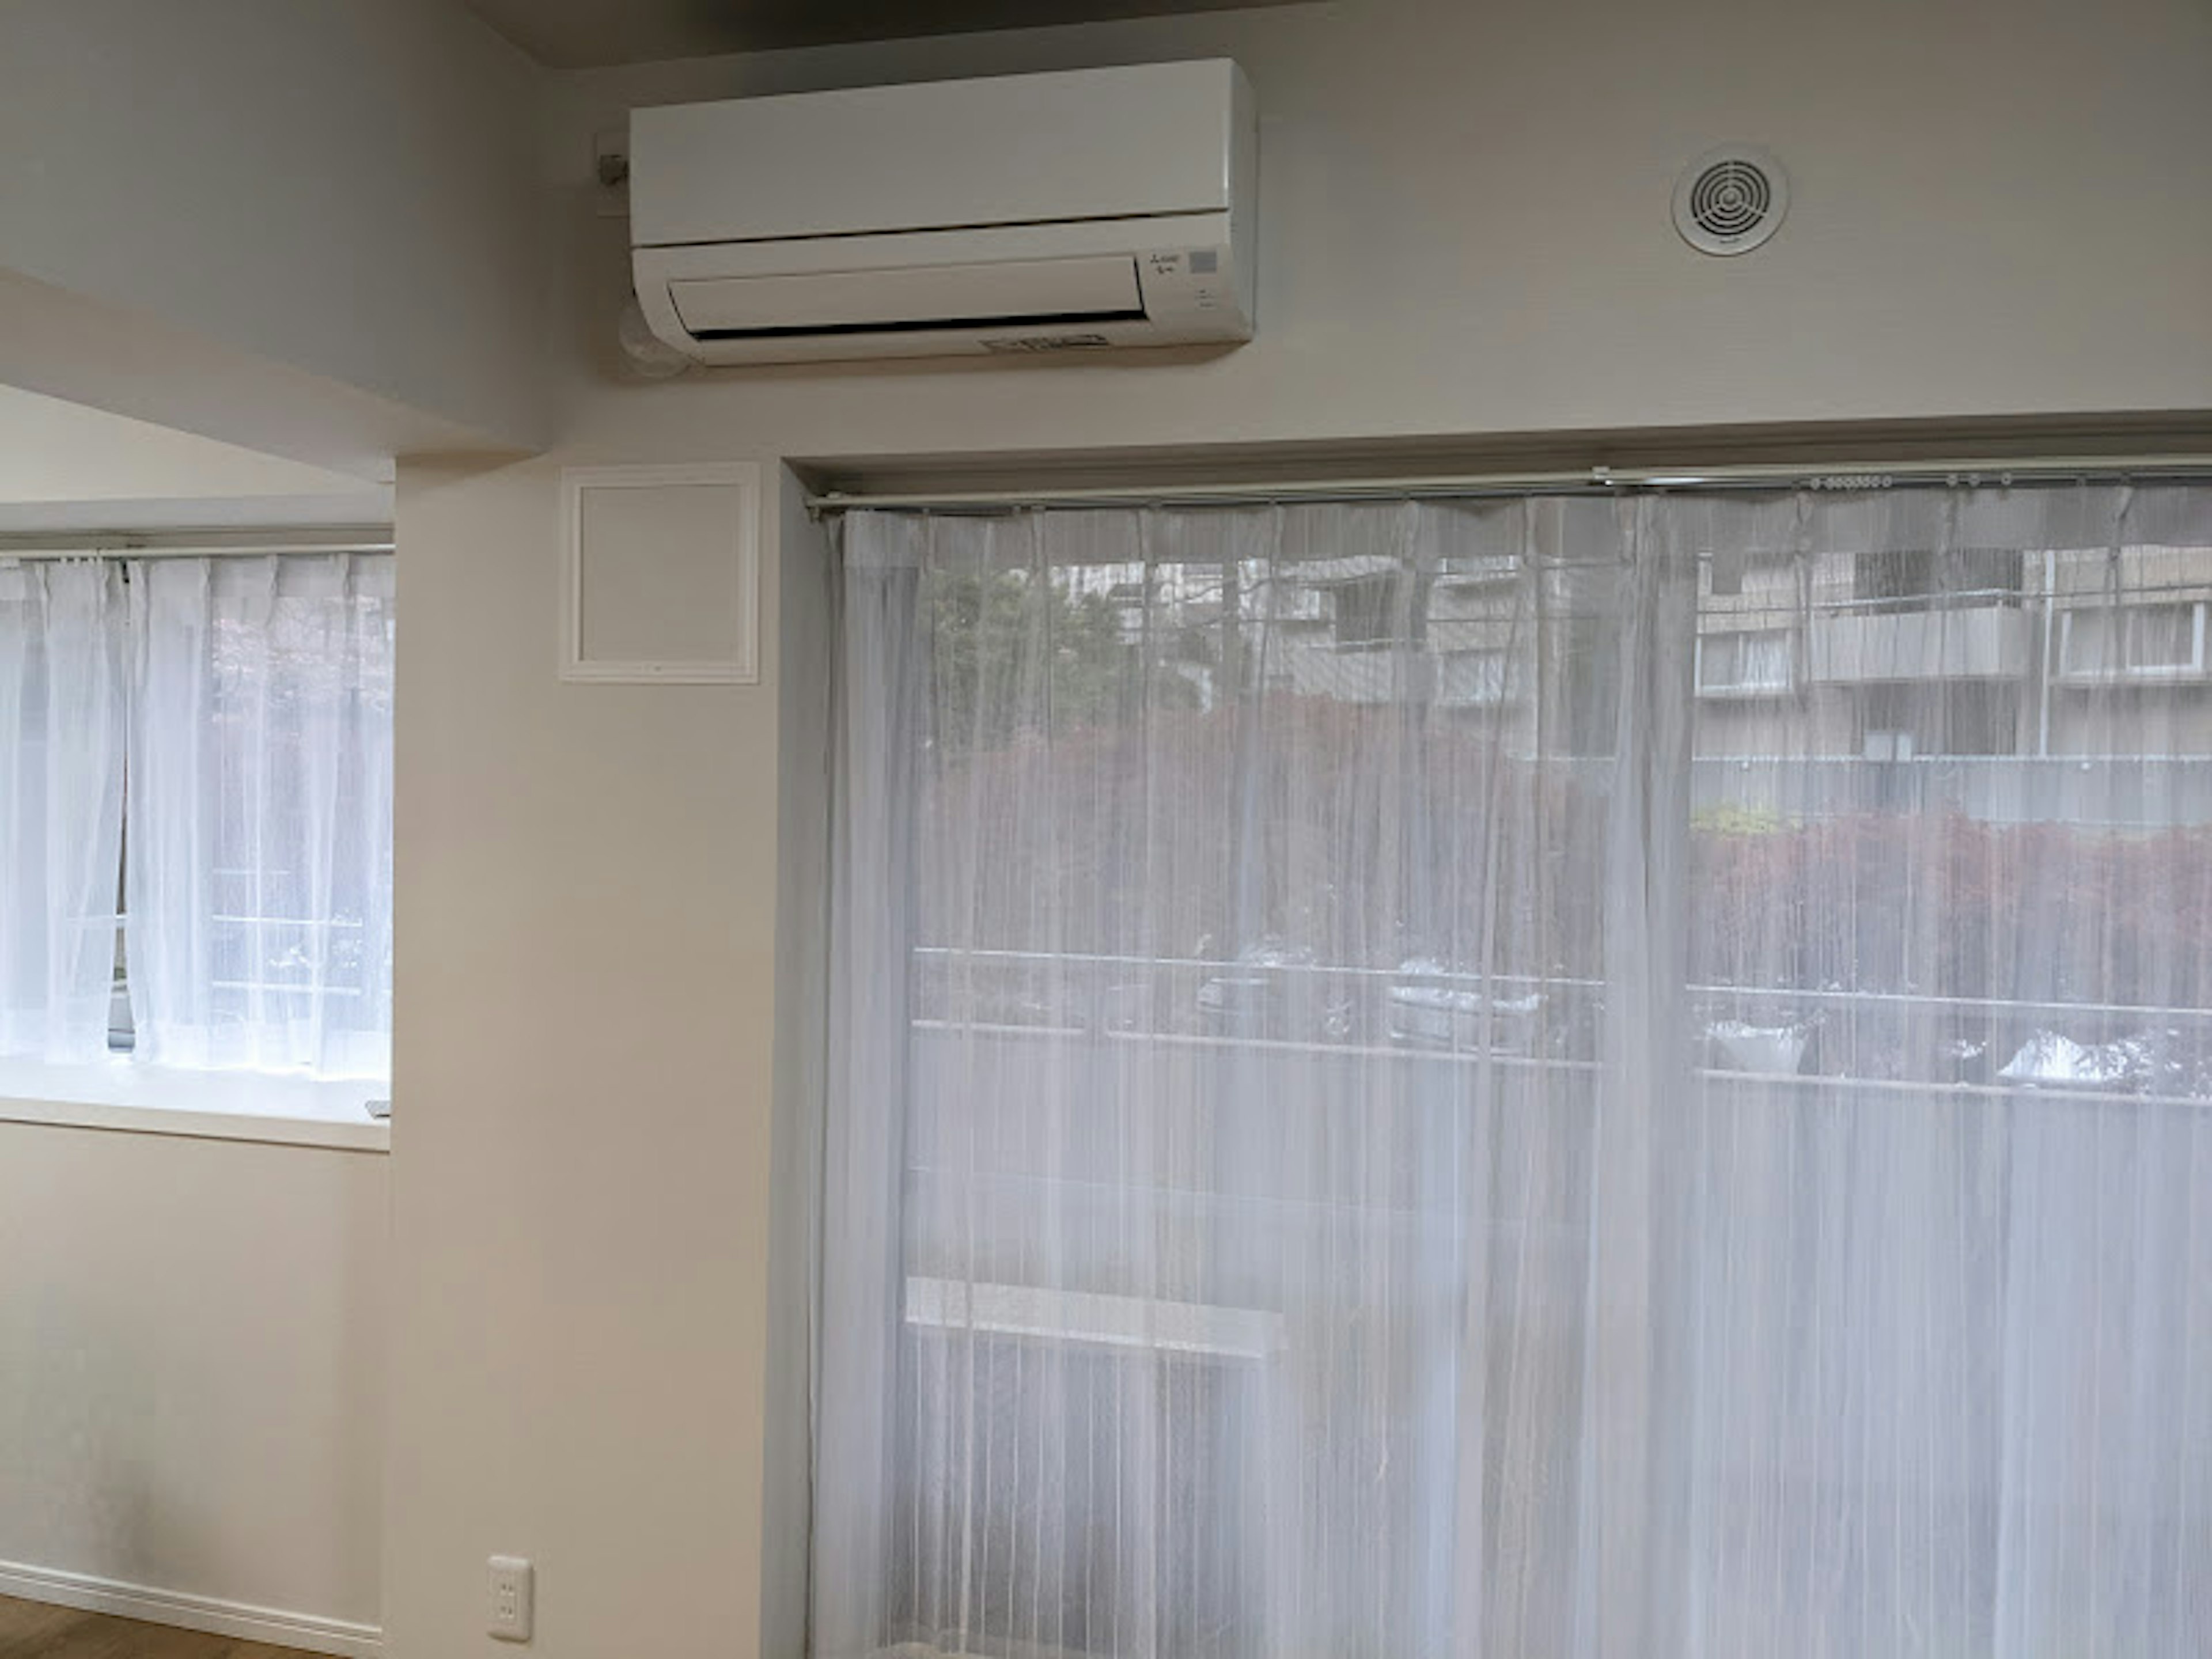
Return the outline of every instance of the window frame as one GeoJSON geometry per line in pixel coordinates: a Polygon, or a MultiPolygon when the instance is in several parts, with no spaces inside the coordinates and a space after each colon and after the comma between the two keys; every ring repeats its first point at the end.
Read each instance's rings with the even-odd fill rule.
{"type": "Polygon", "coordinates": [[[2073,684],[2106,684],[2135,682],[2179,681],[2204,677],[2207,640],[2207,600],[2200,599],[2165,599],[2125,604],[2073,605],[2060,608],[2055,680],[2073,684]],[[2186,662],[2139,663],[2127,659],[2134,624],[2152,611],[2186,609],[2191,614],[2191,654],[2186,662]],[[2100,666],[2080,665],[2074,660],[2076,617],[2098,617],[2118,629],[2118,662],[2100,666]]]}
{"type": "MultiPolygon", "coordinates": [[[[381,1152],[389,1150],[390,1075],[331,1077],[301,1073],[142,1062],[133,1009],[129,924],[131,769],[127,744],[122,760],[122,827],[117,843],[112,906],[77,915],[74,925],[106,933],[112,940],[105,1053],[82,1061],[57,1062],[33,1054],[0,1055],[0,1121],[86,1127],[381,1152]]],[[[343,556],[389,559],[395,551],[389,540],[363,541],[356,535],[319,543],[288,535],[247,545],[205,547],[161,539],[125,553],[87,546],[82,559],[115,564],[127,591],[139,562],[174,557],[216,562],[227,558],[310,559],[343,556]]],[[[356,925],[334,917],[284,923],[321,931],[356,925]]],[[[283,919],[227,914],[216,920],[257,927],[283,919]]],[[[396,617],[388,606],[384,622],[387,647],[396,632],[396,617]]],[[[38,557],[77,558],[76,552],[41,550],[38,557]]],[[[14,569],[21,561],[0,552],[0,569],[14,569]]],[[[298,988],[273,983],[263,988],[280,991],[298,988]]]]}
{"type": "Polygon", "coordinates": [[[1784,697],[1794,695],[1799,688],[1801,663],[1796,629],[1786,626],[1777,628],[1716,629],[1710,633],[1701,632],[1695,637],[1694,688],[1698,697],[1745,700],[1784,697]],[[1729,641],[1741,653],[1743,641],[1779,639],[1785,647],[1785,675],[1780,682],[1737,678],[1716,682],[1707,678],[1708,643],[1718,640],[1729,641]]]}

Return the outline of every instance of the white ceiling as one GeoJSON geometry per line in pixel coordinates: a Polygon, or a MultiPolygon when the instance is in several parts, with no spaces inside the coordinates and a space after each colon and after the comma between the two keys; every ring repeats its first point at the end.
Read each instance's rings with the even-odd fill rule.
{"type": "Polygon", "coordinates": [[[380,523],[391,517],[391,491],[349,476],[13,387],[0,386],[0,532],[84,531],[380,523]]]}
{"type": "Polygon", "coordinates": [[[1036,27],[1293,3],[1290,0],[464,0],[510,41],[549,66],[575,68],[739,52],[995,29],[1036,27]]]}

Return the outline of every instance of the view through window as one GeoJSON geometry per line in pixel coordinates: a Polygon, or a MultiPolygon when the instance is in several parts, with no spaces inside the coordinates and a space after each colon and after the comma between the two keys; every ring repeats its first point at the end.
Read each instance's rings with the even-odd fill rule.
{"type": "Polygon", "coordinates": [[[0,759],[18,785],[0,811],[0,868],[9,925],[0,985],[0,1053],[79,1064],[118,1050],[153,1064],[380,1079],[389,1071],[392,589],[389,557],[334,555],[26,563],[0,572],[0,759]]]}
{"type": "Polygon", "coordinates": [[[2212,1153],[2212,689],[2188,626],[2212,591],[2212,494],[2123,486],[848,517],[844,732],[815,1578],[823,1651],[917,1642],[953,1651],[1155,1655],[1882,1652],[2028,1656],[2185,1651],[2212,1591],[2212,1231],[2195,1221],[2212,1153]]]}

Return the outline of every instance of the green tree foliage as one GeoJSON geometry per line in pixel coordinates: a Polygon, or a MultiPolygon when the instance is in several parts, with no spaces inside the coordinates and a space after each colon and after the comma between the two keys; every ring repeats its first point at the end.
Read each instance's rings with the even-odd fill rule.
{"type": "Polygon", "coordinates": [[[1142,672],[1139,642],[1125,637],[1121,606],[1097,590],[1076,592],[1064,579],[1042,579],[1019,569],[937,574],[927,586],[927,614],[938,742],[949,752],[994,750],[1018,737],[1059,736],[1139,714],[1139,698],[1148,691],[1151,707],[1185,709],[1197,706],[1198,692],[1183,676],[1157,663],[1149,675],[1142,672]]]}

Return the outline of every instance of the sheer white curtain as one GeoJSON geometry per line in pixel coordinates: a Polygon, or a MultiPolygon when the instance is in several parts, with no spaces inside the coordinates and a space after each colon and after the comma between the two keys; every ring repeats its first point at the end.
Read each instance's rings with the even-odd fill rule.
{"type": "Polygon", "coordinates": [[[1666,1265],[1680,1311],[1679,1534],[1690,1640],[1706,1652],[2176,1655],[2203,1650],[2212,1627],[2212,695],[2202,635],[2212,586],[2212,494],[2147,488],[1913,494],[1685,508],[1685,527],[1729,558],[1709,564],[1701,607],[1708,635],[1771,621],[1792,641],[1792,689],[1784,698],[1701,698],[1689,915],[1702,1066],[1671,1131],[1680,1244],[1666,1265]]]}
{"type": "Polygon", "coordinates": [[[388,1075],[390,1032],[392,567],[386,557],[333,555],[144,561],[131,566],[133,684],[125,943],[138,1058],[157,1065],[305,1071],[330,1078],[388,1075]]]}
{"type": "Polygon", "coordinates": [[[69,1064],[97,1059],[106,1052],[115,964],[125,731],[124,642],[127,614],[118,571],[109,565],[30,562],[0,570],[0,1054],[69,1064]]]}
{"type": "Polygon", "coordinates": [[[831,1051],[819,1268],[813,1650],[837,1659],[908,1643],[949,1652],[1240,1655],[2195,1655],[2212,1615],[2212,1146],[2211,497],[2149,489],[848,517],[831,1051]]]}

